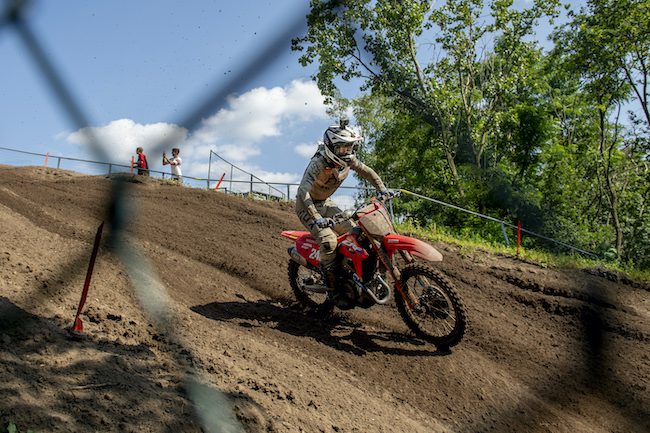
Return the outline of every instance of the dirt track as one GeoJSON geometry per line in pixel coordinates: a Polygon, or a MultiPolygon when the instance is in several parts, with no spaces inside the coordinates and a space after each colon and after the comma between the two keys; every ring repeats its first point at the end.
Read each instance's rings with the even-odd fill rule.
{"type": "Polygon", "coordinates": [[[326,324],[309,317],[293,304],[286,276],[288,241],[278,234],[283,230],[301,227],[289,204],[254,201],[213,192],[191,189],[154,179],[127,178],[131,216],[125,221],[128,243],[137,245],[166,288],[170,309],[162,323],[144,315],[124,267],[113,252],[110,227],[105,233],[83,319],[87,338],[79,342],[66,338],[79,301],[95,231],[109,210],[104,209],[116,180],[64,171],[0,166],[0,432],[12,421],[23,431],[83,432],[106,431],[135,432],[202,431],[189,399],[209,388],[221,391],[200,402],[211,416],[221,416],[221,431],[274,432],[650,432],[650,298],[647,286],[612,281],[611,275],[572,270],[548,269],[510,257],[498,257],[479,252],[464,253],[454,246],[438,245],[446,260],[438,266],[456,285],[466,305],[470,322],[466,337],[449,355],[411,337],[392,305],[341,314],[326,324]],[[204,384],[187,387],[187,374],[194,374],[204,384]]]}

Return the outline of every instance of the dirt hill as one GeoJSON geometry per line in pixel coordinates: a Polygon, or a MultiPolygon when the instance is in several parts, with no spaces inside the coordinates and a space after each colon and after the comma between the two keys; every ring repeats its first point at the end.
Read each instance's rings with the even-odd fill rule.
{"type": "Polygon", "coordinates": [[[648,288],[606,273],[544,268],[515,258],[463,251],[448,245],[436,245],[446,259],[436,266],[455,283],[468,311],[469,325],[465,339],[448,354],[411,336],[392,305],[341,313],[327,322],[316,320],[294,305],[286,275],[288,241],[280,236],[281,230],[301,228],[290,203],[256,201],[187,187],[149,178],[87,176],[61,170],[0,166],[0,432],[12,421],[21,431],[52,432],[202,432],[200,417],[221,426],[214,431],[275,432],[650,432],[650,305],[648,288]],[[128,205],[122,218],[126,245],[138,247],[139,254],[121,262],[116,253],[114,229],[106,227],[83,317],[86,337],[78,342],[67,337],[78,305],[97,226],[107,218],[112,188],[127,184],[128,205]]]}

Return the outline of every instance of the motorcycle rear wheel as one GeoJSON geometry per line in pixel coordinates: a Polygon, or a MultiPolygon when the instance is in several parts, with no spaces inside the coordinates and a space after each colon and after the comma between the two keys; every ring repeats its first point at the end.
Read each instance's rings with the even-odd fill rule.
{"type": "Polygon", "coordinates": [[[419,337],[441,348],[449,348],[459,343],[464,334],[467,322],[465,311],[459,296],[450,281],[437,271],[425,264],[416,262],[403,267],[401,274],[401,281],[403,296],[396,290],[395,294],[396,304],[401,317],[411,330],[419,337]]]}
{"type": "Polygon", "coordinates": [[[311,310],[322,309],[328,306],[330,310],[333,309],[333,305],[324,304],[327,298],[327,294],[314,292],[304,289],[304,285],[309,284],[323,284],[322,276],[320,272],[312,270],[300,265],[290,258],[288,265],[288,278],[295,297],[303,306],[311,310]]]}

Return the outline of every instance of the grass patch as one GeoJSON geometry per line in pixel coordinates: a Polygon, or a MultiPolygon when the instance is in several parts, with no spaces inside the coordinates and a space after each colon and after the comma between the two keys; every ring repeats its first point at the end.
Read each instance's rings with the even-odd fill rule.
{"type": "MultiPolygon", "coordinates": [[[[625,274],[631,280],[650,283],[650,269],[639,269],[633,266],[613,260],[598,259],[588,258],[577,253],[564,254],[551,252],[540,249],[527,247],[520,247],[520,253],[521,257],[545,267],[582,269],[599,268],[612,272],[625,274]]],[[[421,239],[432,241],[437,241],[458,246],[464,252],[484,251],[490,253],[516,257],[516,246],[506,246],[503,242],[489,241],[477,235],[467,235],[459,236],[442,227],[419,227],[409,221],[395,225],[399,232],[413,235],[421,239]]]]}
{"type": "MultiPolygon", "coordinates": [[[[19,430],[13,422],[9,422],[8,426],[6,428],[6,432],[9,433],[19,433],[22,431],[20,430],[19,430]]],[[[24,433],[34,433],[33,430],[28,430],[24,433]]]]}

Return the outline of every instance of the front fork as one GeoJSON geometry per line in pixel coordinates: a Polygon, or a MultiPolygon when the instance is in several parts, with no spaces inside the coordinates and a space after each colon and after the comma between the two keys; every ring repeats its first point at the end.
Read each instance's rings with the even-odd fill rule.
{"type": "MultiPolygon", "coordinates": [[[[381,244],[373,238],[369,237],[371,244],[377,255],[381,263],[382,263],[399,294],[406,302],[410,309],[413,309],[418,306],[419,300],[410,292],[403,290],[401,282],[401,273],[399,269],[395,264],[393,259],[381,248],[381,244]]],[[[407,263],[412,263],[414,260],[411,254],[406,251],[398,251],[407,263]]]]}

